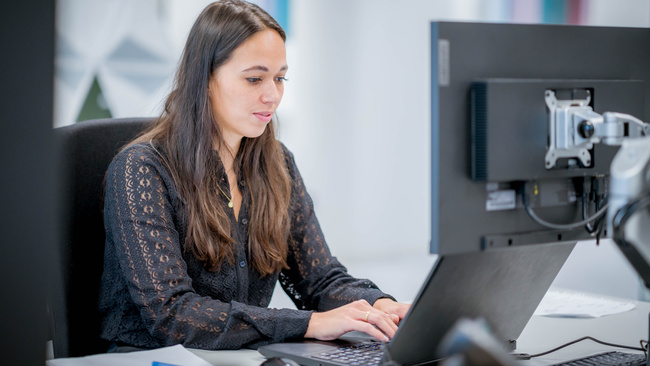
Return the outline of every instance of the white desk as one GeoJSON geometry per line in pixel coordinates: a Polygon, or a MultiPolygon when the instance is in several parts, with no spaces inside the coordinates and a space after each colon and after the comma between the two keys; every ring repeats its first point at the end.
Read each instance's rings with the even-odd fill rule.
{"type": "MultiPolygon", "coordinates": [[[[637,302],[636,308],[624,313],[592,319],[556,318],[534,316],[529,322],[518,340],[517,352],[533,354],[543,352],[584,336],[591,336],[605,342],[634,346],[638,346],[641,339],[648,340],[648,316],[650,312],[650,302],[637,302]]],[[[521,361],[522,366],[548,365],[606,351],[617,350],[625,352],[635,352],[631,350],[613,348],[598,344],[589,340],[586,340],[545,356],[526,361],[521,361]]],[[[189,350],[215,366],[257,366],[265,360],[258,352],[251,350],[221,351],[193,350],[189,350]]]]}
{"type": "Polygon", "coordinates": [[[202,358],[213,365],[220,366],[258,366],[266,359],[256,351],[252,350],[236,350],[214,351],[210,351],[194,349],[188,349],[194,354],[202,358]]]}
{"type": "MultiPolygon", "coordinates": [[[[543,352],[584,336],[590,336],[605,342],[619,344],[636,347],[640,347],[639,340],[648,340],[648,325],[650,310],[650,302],[636,302],[635,309],[623,313],[592,319],[554,318],[534,316],[529,322],[518,340],[517,352],[533,354],[543,352]]],[[[598,344],[589,340],[585,340],[553,353],[531,360],[522,362],[522,365],[547,365],[607,351],[636,352],[632,350],[610,347],[598,344]]]]}
{"type": "MultiPolygon", "coordinates": [[[[637,302],[635,309],[622,313],[593,319],[555,318],[534,316],[529,322],[518,340],[517,352],[522,353],[534,354],[544,352],[566,343],[585,336],[591,336],[605,342],[637,347],[641,339],[648,339],[648,316],[650,312],[650,302],[637,302]]],[[[264,357],[254,350],[218,351],[210,351],[191,349],[189,351],[213,365],[218,366],[258,366],[264,361],[264,357]]],[[[521,361],[521,366],[529,366],[548,365],[615,349],[587,340],[545,356],[526,361],[521,361]]],[[[59,366],[86,365],[83,358],[53,360],[52,364],[59,366]]],[[[619,349],[625,352],[635,352],[631,350],[619,349]]]]}

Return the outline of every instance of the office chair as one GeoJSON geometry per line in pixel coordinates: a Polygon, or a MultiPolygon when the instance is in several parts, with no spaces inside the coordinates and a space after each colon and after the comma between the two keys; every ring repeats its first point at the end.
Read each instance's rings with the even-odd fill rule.
{"type": "Polygon", "coordinates": [[[54,357],[73,357],[106,352],[108,345],[99,338],[101,322],[98,311],[99,286],[102,273],[105,238],[103,217],[104,181],[105,174],[111,161],[124,144],[130,141],[154,120],[146,118],[125,118],[123,119],[101,119],[85,121],[72,125],[54,129],[54,136],[60,152],[60,161],[62,177],[62,199],[59,221],[62,230],[60,271],[62,276],[56,290],[52,292],[49,304],[52,322],[51,327],[54,357]]]}

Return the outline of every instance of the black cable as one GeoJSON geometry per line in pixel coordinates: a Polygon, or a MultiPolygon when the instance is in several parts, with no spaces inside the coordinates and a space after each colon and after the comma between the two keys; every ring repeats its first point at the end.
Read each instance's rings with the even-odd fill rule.
{"type": "Polygon", "coordinates": [[[616,344],[605,342],[589,336],[586,336],[567,343],[550,350],[538,354],[530,355],[531,358],[538,357],[549,354],[576,343],[586,340],[591,340],[597,343],[608,346],[627,349],[646,352],[646,348],[642,347],[636,347],[616,344]]]}
{"type": "Polygon", "coordinates": [[[608,204],[606,204],[592,216],[582,221],[574,223],[568,224],[557,224],[548,222],[538,217],[533,211],[528,202],[526,190],[526,182],[524,182],[523,187],[522,200],[526,211],[530,217],[532,219],[539,224],[548,228],[559,230],[573,230],[586,225],[591,222],[594,221],[602,216],[607,213],[608,204]]]}
{"type": "MultiPolygon", "coordinates": [[[[597,213],[601,208],[601,196],[599,192],[599,178],[595,176],[592,176],[590,185],[591,189],[588,195],[585,188],[585,179],[582,180],[581,194],[582,204],[582,220],[587,219],[588,213],[588,202],[593,201],[595,210],[597,213]]],[[[604,220],[607,215],[602,215],[593,221],[593,223],[588,223],[584,226],[586,230],[591,236],[595,236],[597,245],[598,245],[604,228],[604,220]]],[[[608,202],[605,198],[604,203],[608,202]]]]}
{"type": "MultiPolygon", "coordinates": [[[[600,181],[598,177],[592,175],[591,180],[591,191],[593,195],[593,200],[595,204],[595,210],[598,211],[601,206],[601,198],[603,198],[600,193],[600,181]]],[[[596,220],[596,230],[595,234],[596,240],[596,244],[599,245],[600,243],[600,238],[603,231],[604,223],[604,219],[605,215],[604,216],[596,220]]]]}
{"type": "MultiPolygon", "coordinates": [[[[584,183],[585,185],[584,179],[581,190],[582,210],[582,218],[583,220],[587,218],[588,204],[587,194],[585,189],[584,188],[584,183]]],[[[592,234],[597,230],[598,226],[596,221],[593,226],[592,223],[587,223],[585,226],[586,231],[590,234],[592,234]]]]}
{"type": "MultiPolygon", "coordinates": [[[[600,244],[600,239],[606,226],[606,219],[607,215],[603,215],[603,216],[596,220],[597,224],[596,239],[596,245],[600,244]]],[[[608,197],[603,195],[599,194],[597,188],[596,198],[597,196],[596,205],[596,210],[599,210],[601,207],[601,205],[608,205],[608,197]]]]}
{"type": "MultiPolygon", "coordinates": [[[[593,236],[595,236],[597,246],[600,242],[600,239],[606,225],[605,224],[607,215],[602,215],[595,220],[593,225],[594,229],[594,230],[588,233],[592,235],[593,236]]],[[[606,205],[607,200],[604,200],[604,201],[606,205]]],[[[599,208],[596,209],[599,210],[599,208]]]]}
{"type": "Polygon", "coordinates": [[[646,358],[647,360],[648,356],[648,348],[649,342],[644,340],[640,340],[640,344],[642,349],[644,349],[644,351],[643,351],[646,358]],[[645,346],[644,344],[645,342],[645,346]]]}
{"type": "Polygon", "coordinates": [[[604,217],[604,216],[596,220],[596,224],[597,228],[595,235],[596,239],[596,245],[599,245],[600,243],[600,239],[603,232],[603,230],[605,226],[604,221],[605,223],[604,217]]]}

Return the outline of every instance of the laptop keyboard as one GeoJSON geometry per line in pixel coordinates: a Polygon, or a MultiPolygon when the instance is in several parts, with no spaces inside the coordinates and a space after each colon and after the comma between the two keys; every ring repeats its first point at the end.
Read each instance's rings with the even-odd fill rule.
{"type": "Polygon", "coordinates": [[[631,366],[639,366],[646,365],[646,360],[644,354],[623,353],[625,352],[612,351],[582,358],[568,362],[552,365],[553,366],[631,366]]]}
{"type": "Polygon", "coordinates": [[[383,348],[383,343],[375,342],[370,343],[363,343],[345,346],[343,346],[335,350],[322,353],[317,355],[313,355],[312,358],[348,365],[379,365],[381,359],[383,348]]]}

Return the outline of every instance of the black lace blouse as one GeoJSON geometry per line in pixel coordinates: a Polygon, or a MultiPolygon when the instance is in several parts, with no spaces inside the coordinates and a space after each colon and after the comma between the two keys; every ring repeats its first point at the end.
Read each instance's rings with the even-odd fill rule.
{"type": "MultiPolygon", "coordinates": [[[[312,310],[326,311],[359,299],[365,299],[371,304],[380,297],[390,297],[383,293],[370,281],[353,278],[329,251],[313,210],[313,205],[290,152],[286,151],[288,167],[293,180],[290,211],[291,223],[288,261],[289,269],[263,278],[249,264],[247,255],[250,197],[242,180],[238,183],[243,197],[238,221],[230,211],[233,238],[237,241],[234,266],[224,263],[218,271],[211,271],[182,248],[186,235],[185,213],[169,172],[165,167],[157,151],[150,144],[137,144],[122,151],[112,162],[107,173],[104,215],[106,231],[105,259],[100,298],[100,311],[103,317],[102,337],[108,341],[144,348],[153,348],[177,344],[200,349],[233,349],[257,346],[305,336],[312,310]],[[275,285],[278,280],[298,309],[274,309],[268,308],[275,285]]],[[[218,172],[226,178],[223,168],[218,172]]],[[[224,206],[228,201],[221,195],[224,206]]]]}

